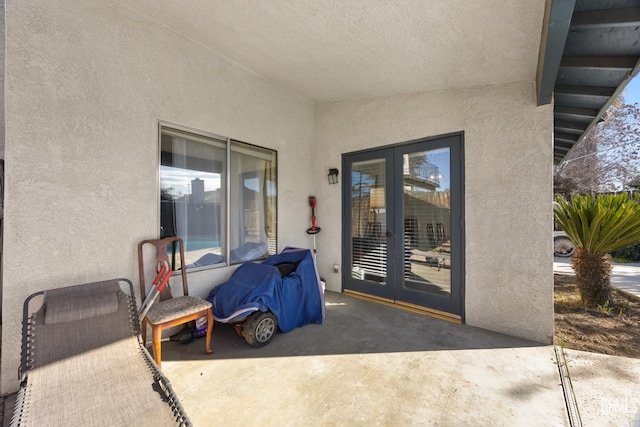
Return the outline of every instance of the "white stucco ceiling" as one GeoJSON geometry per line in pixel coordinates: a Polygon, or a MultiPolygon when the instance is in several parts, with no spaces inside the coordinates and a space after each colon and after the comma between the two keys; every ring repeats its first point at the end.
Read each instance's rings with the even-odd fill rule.
{"type": "Polygon", "coordinates": [[[256,0],[120,0],[122,4],[223,55],[272,81],[316,102],[351,99],[435,90],[453,87],[466,87],[535,80],[535,76],[544,9],[544,0],[256,0]]]}

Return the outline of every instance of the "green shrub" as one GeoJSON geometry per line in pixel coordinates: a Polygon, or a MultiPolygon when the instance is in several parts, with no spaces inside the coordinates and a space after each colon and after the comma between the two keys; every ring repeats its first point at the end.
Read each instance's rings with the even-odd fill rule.
{"type": "Polygon", "coordinates": [[[610,254],[616,262],[640,262],[640,244],[634,244],[614,251],[610,254]]]}
{"type": "Polygon", "coordinates": [[[589,307],[605,306],[610,296],[611,252],[640,242],[640,207],[637,197],[630,198],[627,193],[615,195],[571,195],[570,201],[558,196],[554,212],[556,221],[576,245],[576,250],[572,260],[572,265],[576,273],[576,283],[583,303],[589,307]]]}

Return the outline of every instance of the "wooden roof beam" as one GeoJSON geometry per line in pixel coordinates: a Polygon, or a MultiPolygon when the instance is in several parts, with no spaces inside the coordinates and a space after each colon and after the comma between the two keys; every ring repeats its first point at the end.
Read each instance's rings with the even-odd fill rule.
{"type": "Polygon", "coordinates": [[[637,8],[624,8],[620,9],[600,10],[575,12],[571,21],[570,29],[586,29],[605,28],[631,26],[640,26],[640,10],[637,8]]]}
{"type": "Polygon", "coordinates": [[[566,132],[573,133],[578,133],[583,134],[586,129],[588,125],[587,123],[572,122],[562,121],[554,121],[554,129],[561,129],[566,132]]]}
{"type": "Polygon", "coordinates": [[[554,91],[556,93],[575,95],[595,97],[602,97],[607,98],[612,96],[615,91],[616,87],[602,87],[588,86],[566,85],[556,85],[554,91]]]}
{"type": "Polygon", "coordinates": [[[555,147],[557,148],[561,148],[567,151],[569,151],[575,144],[576,143],[572,143],[560,141],[555,141],[555,147]]]}
{"type": "Polygon", "coordinates": [[[578,140],[581,135],[576,135],[559,132],[555,132],[554,137],[555,141],[564,141],[573,144],[575,144],[578,140]]]}
{"type": "Polygon", "coordinates": [[[635,67],[638,60],[637,57],[611,57],[596,56],[592,57],[563,57],[560,63],[560,67],[571,67],[593,69],[611,69],[632,71],[631,70],[635,67]]]}
{"type": "Polygon", "coordinates": [[[560,106],[556,105],[554,109],[554,114],[559,115],[591,118],[595,118],[599,111],[595,109],[574,107],[560,106]]]}

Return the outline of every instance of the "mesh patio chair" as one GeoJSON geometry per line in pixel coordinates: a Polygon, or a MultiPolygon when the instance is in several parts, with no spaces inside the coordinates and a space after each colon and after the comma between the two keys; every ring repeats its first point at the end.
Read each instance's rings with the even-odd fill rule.
{"type": "Polygon", "coordinates": [[[141,342],[137,311],[131,282],[125,279],[116,279],[107,281],[49,290],[32,294],[24,303],[23,318],[22,357],[20,369],[20,385],[10,426],[102,426],[131,425],[152,427],[170,425],[187,426],[191,424],[171,386],[141,342]]]}

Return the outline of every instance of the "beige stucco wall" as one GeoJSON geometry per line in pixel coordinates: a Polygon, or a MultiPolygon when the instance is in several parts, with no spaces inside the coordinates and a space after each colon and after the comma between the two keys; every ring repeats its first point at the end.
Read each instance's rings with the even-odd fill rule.
{"type": "MultiPolygon", "coordinates": [[[[465,291],[466,323],[547,343],[553,332],[551,223],[552,107],[535,107],[533,82],[314,105],[114,1],[92,0],[24,0],[9,2],[6,12],[6,135],[7,188],[3,275],[2,380],[0,394],[17,389],[21,304],[29,294],[38,290],[117,276],[137,279],[136,242],[158,235],[158,119],[226,136],[278,150],[279,204],[279,245],[311,246],[313,240],[303,232],[309,227],[308,195],[318,197],[316,215],[323,232],[317,235],[319,269],[330,290],[341,290],[340,275],[332,272],[332,264],[340,264],[341,222],[341,185],[327,185],[327,168],[340,167],[342,153],[457,131],[465,132],[465,198],[466,242],[465,291]]],[[[203,296],[232,273],[226,268],[189,274],[191,293],[203,296]]]]}
{"type": "MultiPolygon", "coordinates": [[[[278,87],[196,43],[186,39],[115,2],[101,0],[61,1],[19,0],[7,4],[6,145],[7,182],[4,257],[1,394],[16,390],[22,302],[32,291],[115,277],[137,278],[136,244],[139,240],[158,236],[158,152],[157,121],[163,120],[278,150],[279,204],[279,245],[307,246],[308,208],[307,197],[313,190],[312,157],[314,106],[308,101],[278,87]]],[[[191,294],[206,295],[212,286],[232,273],[227,268],[189,274],[191,294]]]]}
{"type": "MultiPolygon", "coordinates": [[[[318,183],[329,167],[340,167],[342,153],[464,130],[465,186],[465,318],[467,324],[547,343],[551,342],[553,333],[551,217],[550,201],[552,194],[552,106],[536,107],[533,82],[462,90],[452,90],[316,105],[315,156],[318,162],[317,179],[318,183]]],[[[339,185],[321,185],[317,191],[319,206],[317,215],[324,228],[318,236],[318,267],[326,278],[328,289],[341,290],[340,274],[330,273],[332,264],[340,262],[341,222],[341,194],[339,185]]]]}
{"type": "MultiPolygon", "coordinates": [[[[4,81],[5,59],[5,55],[0,55],[0,159],[4,159],[4,149],[5,143],[4,136],[5,126],[4,103],[4,81]]],[[[5,24],[4,17],[5,1],[0,2],[0,52],[4,52],[5,44],[5,24]]]]}

